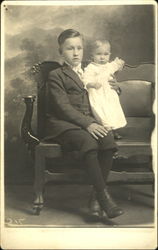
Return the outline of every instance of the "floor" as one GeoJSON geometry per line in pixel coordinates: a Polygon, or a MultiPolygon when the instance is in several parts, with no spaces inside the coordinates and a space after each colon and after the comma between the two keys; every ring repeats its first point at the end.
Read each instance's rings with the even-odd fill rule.
{"type": "Polygon", "coordinates": [[[109,186],[109,190],[113,196],[113,197],[119,206],[124,209],[125,213],[119,217],[111,220],[107,219],[103,221],[99,220],[96,222],[91,221],[88,212],[88,202],[91,191],[91,186],[83,185],[50,185],[46,186],[45,195],[45,205],[40,215],[38,216],[34,215],[32,207],[33,199],[33,189],[31,185],[8,185],[5,189],[5,221],[7,227],[152,227],[154,224],[154,197],[151,185],[129,185],[109,186]]]}

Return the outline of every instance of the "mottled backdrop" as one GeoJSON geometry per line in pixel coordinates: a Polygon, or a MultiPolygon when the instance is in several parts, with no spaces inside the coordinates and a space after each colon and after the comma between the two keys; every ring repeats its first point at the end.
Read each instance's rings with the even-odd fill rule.
{"type": "MultiPolygon", "coordinates": [[[[109,39],[112,45],[112,51],[113,57],[118,56],[122,58],[129,64],[137,64],[143,62],[154,62],[154,10],[152,5],[139,5],[87,6],[19,6],[8,5],[6,9],[5,14],[5,144],[6,148],[5,159],[5,165],[7,182],[17,183],[30,182],[32,179],[32,164],[25,147],[21,141],[19,132],[21,120],[24,112],[25,107],[22,101],[22,96],[29,94],[36,94],[36,86],[32,75],[29,69],[35,64],[44,60],[59,60],[57,45],[57,37],[62,30],[69,28],[73,28],[78,30],[85,35],[85,58],[89,57],[87,45],[90,40],[94,38],[104,38],[109,39]]],[[[33,127],[36,128],[36,112],[33,118],[33,127]]]]}

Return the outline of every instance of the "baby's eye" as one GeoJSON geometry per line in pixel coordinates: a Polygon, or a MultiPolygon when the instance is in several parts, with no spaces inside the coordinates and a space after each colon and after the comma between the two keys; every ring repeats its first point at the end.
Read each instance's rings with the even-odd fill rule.
{"type": "Polygon", "coordinates": [[[78,50],[82,50],[83,49],[80,45],[78,48],[78,50]]]}

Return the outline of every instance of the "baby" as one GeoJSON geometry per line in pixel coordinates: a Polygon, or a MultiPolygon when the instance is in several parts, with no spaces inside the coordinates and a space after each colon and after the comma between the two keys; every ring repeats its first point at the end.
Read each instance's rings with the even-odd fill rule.
{"type": "Polygon", "coordinates": [[[84,85],[87,90],[89,94],[89,98],[91,107],[93,114],[98,122],[104,126],[108,130],[113,130],[115,139],[120,139],[121,137],[115,130],[122,127],[126,126],[126,120],[122,108],[120,104],[119,97],[116,91],[110,87],[109,81],[113,79],[114,73],[122,69],[124,65],[124,61],[117,57],[111,62],[109,62],[111,53],[111,49],[110,44],[107,40],[97,40],[93,43],[92,50],[92,62],[85,68],[84,73],[83,79],[84,85]]]}

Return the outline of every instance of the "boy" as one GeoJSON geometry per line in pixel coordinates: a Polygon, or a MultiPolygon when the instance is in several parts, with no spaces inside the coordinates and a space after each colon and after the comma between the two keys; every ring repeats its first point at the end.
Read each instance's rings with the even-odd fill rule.
{"type": "Polygon", "coordinates": [[[96,192],[97,200],[102,210],[106,213],[109,218],[113,218],[122,214],[123,212],[115,203],[108,192],[106,186],[106,180],[112,165],[112,160],[113,154],[116,149],[116,145],[112,133],[107,131],[105,128],[96,121],[92,114],[90,106],[87,92],[84,87],[82,80],[82,74],[81,63],[83,55],[83,38],[79,32],[71,29],[69,29],[62,32],[58,37],[59,51],[64,61],[63,66],[55,70],[50,72],[48,82],[48,106],[47,115],[46,134],[62,146],[63,150],[77,150],[83,162],[85,168],[96,192]]]}

